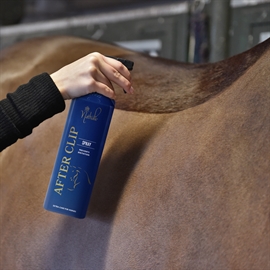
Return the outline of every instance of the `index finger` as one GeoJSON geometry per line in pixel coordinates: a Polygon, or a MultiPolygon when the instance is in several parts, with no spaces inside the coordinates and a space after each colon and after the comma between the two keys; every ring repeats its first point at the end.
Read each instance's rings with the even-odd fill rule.
{"type": "Polygon", "coordinates": [[[125,65],[124,65],[119,61],[115,59],[108,57],[104,57],[104,62],[108,65],[101,65],[100,68],[101,72],[110,80],[117,84],[119,86],[124,89],[125,92],[133,93],[134,90],[131,85],[131,75],[129,71],[125,65]]]}
{"type": "Polygon", "coordinates": [[[105,62],[106,62],[117,70],[121,75],[125,77],[129,80],[131,79],[131,75],[129,71],[129,70],[132,70],[133,66],[133,64],[131,69],[130,68],[131,66],[126,63],[131,62],[132,64],[134,63],[130,61],[125,59],[113,57],[111,56],[106,56],[104,57],[105,62]]]}

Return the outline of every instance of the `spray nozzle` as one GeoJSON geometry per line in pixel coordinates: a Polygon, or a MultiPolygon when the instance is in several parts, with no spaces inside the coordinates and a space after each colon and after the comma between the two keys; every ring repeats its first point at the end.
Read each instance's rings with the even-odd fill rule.
{"type": "Polygon", "coordinates": [[[134,62],[131,61],[126,59],[116,57],[108,56],[106,56],[112,58],[119,61],[124,65],[126,66],[128,70],[133,70],[133,69],[134,62]]]}

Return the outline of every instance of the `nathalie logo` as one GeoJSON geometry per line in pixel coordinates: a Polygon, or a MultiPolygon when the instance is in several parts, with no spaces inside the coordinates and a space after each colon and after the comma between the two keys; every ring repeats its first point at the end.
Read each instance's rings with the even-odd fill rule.
{"type": "Polygon", "coordinates": [[[86,119],[87,120],[97,121],[98,120],[98,116],[101,114],[102,110],[103,109],[99,107],[97,108],[93,111],[92,112],[89,106],[86,106],[84,110],[81,110],[82,113],[81,118],[83,119],[83,123],[86,123],[86,119]]]}

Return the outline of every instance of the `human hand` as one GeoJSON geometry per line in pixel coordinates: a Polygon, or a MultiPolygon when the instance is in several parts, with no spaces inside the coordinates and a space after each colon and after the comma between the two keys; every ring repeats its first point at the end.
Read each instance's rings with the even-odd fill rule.
{"type": "Polygon", "coordinates": [[[56,85],[61,93],[64,99],[71,99],[95,92],[99,93],[110,98],[116,98],[112,82],[113,82],[122,88],[128,93],[132,93],[135,91],[131,85],[131,75],[127,68],[120,62],[112,58],[106,57],[100,53],[94,52],[64,67],[50,75],[56,85]]]}

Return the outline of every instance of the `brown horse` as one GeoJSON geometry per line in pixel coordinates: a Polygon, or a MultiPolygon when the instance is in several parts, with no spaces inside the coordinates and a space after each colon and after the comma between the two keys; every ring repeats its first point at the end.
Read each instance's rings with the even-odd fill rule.
{"type": "Polygon", "coordinates": [[[136,94],[132,96],[124,94],[117,88],[117,108],[113,117],[86,219],[80,220],[45,211],[42,206],[68,110],[47,120],[34,130],[33,134],[11,146],[1,153],[1,210],[0,214],[1,244],[0,257],[2,269],[60,269],[116,269],[242,269],[267,270],[270,264],[270,49],[270,39],[241,54],[217,63],[201,65],[185,64],[158,58],[153,58],[110,45],[71,37],[50,37],[27,41],[1,52],[0,66],[1,98],[36,74],[46,71],[50,73],[88,53],[95,51],[108,55],[124,57],[134,61],[133,82],[136,94]]]}

